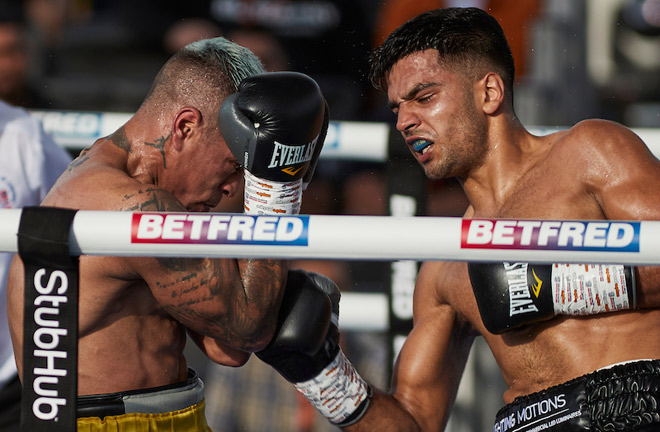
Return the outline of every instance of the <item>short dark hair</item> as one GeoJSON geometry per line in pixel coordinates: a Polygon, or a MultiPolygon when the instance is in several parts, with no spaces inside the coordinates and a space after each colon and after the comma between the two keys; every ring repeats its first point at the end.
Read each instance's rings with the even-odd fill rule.
{"type": "Polygon", "coordinates": [[[502,28],[495,18],[479,8],[447,8],[433,10],[423,13],[403,24],[391,33],[382,45],[374,50],[370,57],[370,81],[377,89],[386,89],[386,75],[397,61],[415,52],[434,49],[439,52],[439,60],[445,60],[457,64],[463,64],[467,67],[485,62],[501,76],[507,89],[512,97],[515,72],[513,57],[502,28]]]}

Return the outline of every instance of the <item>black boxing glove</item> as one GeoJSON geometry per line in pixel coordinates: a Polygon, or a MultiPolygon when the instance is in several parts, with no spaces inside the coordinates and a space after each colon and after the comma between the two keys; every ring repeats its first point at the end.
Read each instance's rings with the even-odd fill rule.
{"type": "Polygon", "coordinates": [[[249,77],[243,80],[239,86],[238,92],[227,97],[220,106],[218,117],[219,128],[228,146],[246,172],[245,202],[246,212],[260,214],[290,214],[299,212],[302,192],[311,179],[325,140],[329,121],[328,107],[317,83],[306,75],[295,72],[270,72],[249,77]]]}
{"type": "Polygon", "coordinates": [[[482,320],[487,330],[493,333],[499,333],[528,324],[550,319],[557,315],[590,315],[634,308],[636,307],[636,297],[634,271],[631,267],[619,265],[569,264],[534,264],[518,262],[516,263],[468,263],[468,272],[482,320]]]}
{"type": "MultiPolygon", "coordinates": [[[[272,365],[284,378],[293,383],[307,380],[317,375],[336,355],[339,350],[339,333],[336,325],[332,323],[333,307],[328,293],[315,282],[311,273],[300,270],[289,270],[285,291],[280,309],[276,334],[267,347],[256,355],[265,362],[272,365]]],[[[335,283],[326,278],[320,282],[331,286],[335,283]]]]}
{"type": "Polygon", "coordinates": [[[257,357],[271,366],[290,382],[333,424],[344,427],[354,423],[360,419],[368,407],[372,389],[360,376],[340,349],[338,323],[340,292],[336,284],[330,279],[320,274],[301,270],[289,270],[287,284],[279,315],[276,335],[265,349],[256,353],[257,357]]]}

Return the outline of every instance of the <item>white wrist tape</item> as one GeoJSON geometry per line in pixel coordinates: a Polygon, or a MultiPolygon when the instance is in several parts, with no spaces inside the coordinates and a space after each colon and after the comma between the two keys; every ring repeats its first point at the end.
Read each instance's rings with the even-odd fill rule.
{"type": "Polygon", "coordinates": [[[263,214],[274,215],[297,214],[300,212],[302,197],[302,179],[284,183],[261,179],[253,175],[245,169],[244,206],[244,210],[246,214],[254,214],[258,215],[263,214]]]}
{"type": "Polygon", "coordinates": [[[360,376],[341,350],[334,359],[319,375],[312,379],[294,385],[318,411],[334,424],[340,424],[346,420],[359,409],[363,410],[349,422],[340,426],[346,426],[358,420],[366,410],[370,396],[370,388],[364,379],[360,376]]]}
{"type": "Polygon", "coordinates": [[[623,265],[563,264],[553,264],[552,277],[553,300],[555,314],[562,314],[583,315],[622,310],[631,308],[629,297],[629,290],[634,290],[634,280],[626,280],[623,265]]]}

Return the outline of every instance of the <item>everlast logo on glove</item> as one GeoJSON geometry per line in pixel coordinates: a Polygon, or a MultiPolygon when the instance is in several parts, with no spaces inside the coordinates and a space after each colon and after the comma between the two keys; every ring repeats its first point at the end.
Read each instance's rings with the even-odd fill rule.
{"type": "Polygon", "coordinates": [[[528,270],[528,263],[503,263],[504,268],[508,284],[510,303],[509,316],[533,312],[538,312],[538,308],[534,305],[532,297],[532,291],[537,299],[543,283],[532,269],[536,284],[533,285],[531,290],[527,280],[528,270]]]}
{"type": "Polygon", "coordinates": [[[307,75],[294,72],[269,72],[245,78],[241,83],[237,93],[230,95],[222,102],[218,114],[218,124],[225,142],[237,160],[241,161],[245,170],[260,179],[272,182],[288,182],[302,179],[304,184],[309,183],[324,142],[329,122],[329,114],[327,104],[317,83],[307,75]]]}
{"type": "Polygon", "coordinates": [[[280,171],[282,171],[294,177],[304,166],[300,166],[294,169],[294,165],[307,163],[312,159],[318,138],[318,136],[313,141],[303,146],[292,146],[283,144],[276,141],[275,140],[272,155],[268,168],[275,168],[287,166],[280,171]]]}
{"type": "Polygon", "coordinates": [[[552,268],[548,265],[535,265],[524,262],[505,263],[468,263],[468,271],[484,326],[492,333],[498,333],[533,322],[537,321],[542,317],[553,316],[552,268]]]}

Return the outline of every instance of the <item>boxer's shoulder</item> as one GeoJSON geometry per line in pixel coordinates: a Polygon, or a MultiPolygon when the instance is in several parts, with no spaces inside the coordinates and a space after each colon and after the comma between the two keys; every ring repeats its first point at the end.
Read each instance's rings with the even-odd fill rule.
{"type": "Polygon", "coordinates": [[[173,194],[151,183],[149,179],[141,179],[139,175],[131,175],[124,166],[93,150],[83,151],[79,157],[72,162],[69,168],[50,192],[44,203],[51,205],[89,210],[150,211],[185,211],[183,205],[175,198],[173,194]]]}
{"type": "Polygon", "coordinates": [[[634,132],[620,124],[612,121],[599,119],[590,119],[579,122],[570,128],[558,134],[554,145],[559,149],[564,149],[578,153],[590,151],[601,151],[607,153],[611,151],[618,151],[635,145],[644,144],[641,140],[634,132]]]}
{"type": "Polygon", "coordinates": [[[624,168],[630,157],[644,157],[648,154],[648,150],[642,140],[630,130],[615,122],[597,119],[590,119],[578,123],[573,126],[539,138],[546,147],[546,152],[541,161],[543,167],[550,168],[552,173],[571,173],[568,178],[588,182],[599,180],[604,172],[615,167],[624,168]]]}

